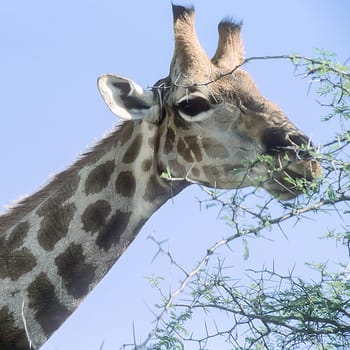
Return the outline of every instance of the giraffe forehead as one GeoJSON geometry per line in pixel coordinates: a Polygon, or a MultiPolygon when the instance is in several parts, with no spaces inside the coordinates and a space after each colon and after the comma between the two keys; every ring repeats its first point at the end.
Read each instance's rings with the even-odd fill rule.
{"type": "Polygon", "coordinates": [[[260,93],[249,73],[242,69],[235,67],[223,70],[212,65],[212,68],[204,75],[185,76],[180,73],[177,76],[166,83],[167,88],[163,97],[165,102],[171,105],[175,104],[187,99],[197,97],[204,97],[213,104],[225,102],[238,106],[244,105],[247,108],[253,111],[258,112],[262,110],[266,101],[260,93]]]}

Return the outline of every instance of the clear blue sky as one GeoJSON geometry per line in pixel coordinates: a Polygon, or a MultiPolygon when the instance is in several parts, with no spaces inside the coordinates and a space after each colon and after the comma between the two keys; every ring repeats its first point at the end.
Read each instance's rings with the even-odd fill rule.
{"type": "MultiPolygon", "coordinates": [[[[0,73],[0,157],[1,161],[0,184],[0,209],[22,195],[31,193],[48,180],[49,176],[63,169],[114,125],[117,121],[105,106],[96,89],[96,79],[101,73],[112,72],[129,77],[145,87],[150,86],[158,79],[167,75],[173,50],[171,1],[126,1],[98,0],[75,1],[13,0],[0,3],[0,40],[1,44],[0,73]]],[[[180,263],[189,268],[200,259],[211,244],[229,234],[230,230],[218,219],[216,209],[200,211],[195,196],[205,197],[197,188],[191,187],[155,214],[107,277],[91,294],[87,300],[43,348],[43,350],[97,350],[104,339],[104,350],[118,349],[122,344],[132,343],[134,321],[137,340],[142,339],[152,326],[153,316],[149,309],[158,301],[156,293],[144,278],[152,274],[161,274],[169,279],[168,285],[175,289],[177,280],[176,274],[161,257],[151,263],[157,247],[146,238],[152,233],[158,240],[169,239],[172,251],[180,263]]],[[[196,10],[196,26],[201,42],[210,55],[214,52],[217,40],[217,23],[224,17],[232,17],[244,21],[243,37],[247,56],[270,55],[295,53],[311,56],[314,48],[326,48],[339,54],[340,61],[350,57],[350,2],[338,0],[278,1],[227,0],[205,1],[193,0],[196,10]]],[[[287,228],[287,240],[279,231],[267,233],[271,241],[261,239],[250,241],[250,259],[246,262],[242,261],[242,245],[236,242],[233,251],[222,251],[240,271],[247,267],[278,266],[285,272],[296,263],[297,269],[306,260],[334,260],[344,252],[327,242],[316,239],[334,219],[326,218],[308,221],[304,224],[287,228]]],[[[261,62],[253,62],[247,67],[263,94],[281,106],[293,122],[311,136],[316,144],[322,143],[329,131],[320,122],[321,110],[315,101],[314,90],[308,91],[308,81],[293,77],[293,67],[286,62],[261,62]]],[[[190,2],[175,1],[182,5],[190,2]]]]}

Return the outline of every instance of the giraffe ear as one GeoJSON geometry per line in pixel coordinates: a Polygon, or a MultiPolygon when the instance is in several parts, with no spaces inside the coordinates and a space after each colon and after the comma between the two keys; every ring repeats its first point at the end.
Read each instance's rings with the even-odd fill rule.
{"type": "Polygon", "coordinates": [[[117,75],[106,74],[98,78],[98,88],[106,104],[114,114],[125,120],[138,119],[148,119],[153,120],[158,118],[159,109],[157,104],[154,101],[154,96],[153,92],[144,89],[131,80],[117,75]]]}

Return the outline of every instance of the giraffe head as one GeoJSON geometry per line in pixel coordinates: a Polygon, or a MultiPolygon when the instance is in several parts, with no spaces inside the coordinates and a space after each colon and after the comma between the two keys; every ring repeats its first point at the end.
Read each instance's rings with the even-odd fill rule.
{"type": "Polygon", "coordinates": [[[99,78],[98,85],[103,98],[114,114],[124,119],[141,119],[157,126],[158,131],[155,154],[159,175],[165,172],[174,178],[179,178],[217,188],[239,188],[249,186],[257,186],[265,189],[274,196],[283,200],[291,199],[301,193],[300,187],[295,186],[295,179],[310,181],[321,173],[321,167],[318,161],[313,158],[307,149],[311,147],[308,137],[292,124],[279,107],[266,99],[260,94],[249,74],[241,68],[244,61],[243,45],[240,34],[241,25],[231,21],[222,21],[218,26],[219,36],[218,45],[214,57],[210,59],[199,43],[194,27],[194,9],[173,5],[175,42],[175,48],[169,74],[166,78],[159,80],[151,90],[145,90],[132,81],[117,75],[105,75],[99,78]]]}

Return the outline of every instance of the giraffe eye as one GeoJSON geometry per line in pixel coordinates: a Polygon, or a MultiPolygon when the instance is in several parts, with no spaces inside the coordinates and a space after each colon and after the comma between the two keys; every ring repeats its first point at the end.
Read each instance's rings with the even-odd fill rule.
{"type": "Polygon", "coordinates": [[[200,113],[203,112],[208,111],[210,108],[210,103],[205,99],[200,97],[196,97],[194,98],[186,99],[178,103],[177,107],[179,111],[187,115],[191,116],[195,116],[200,113]]]}

